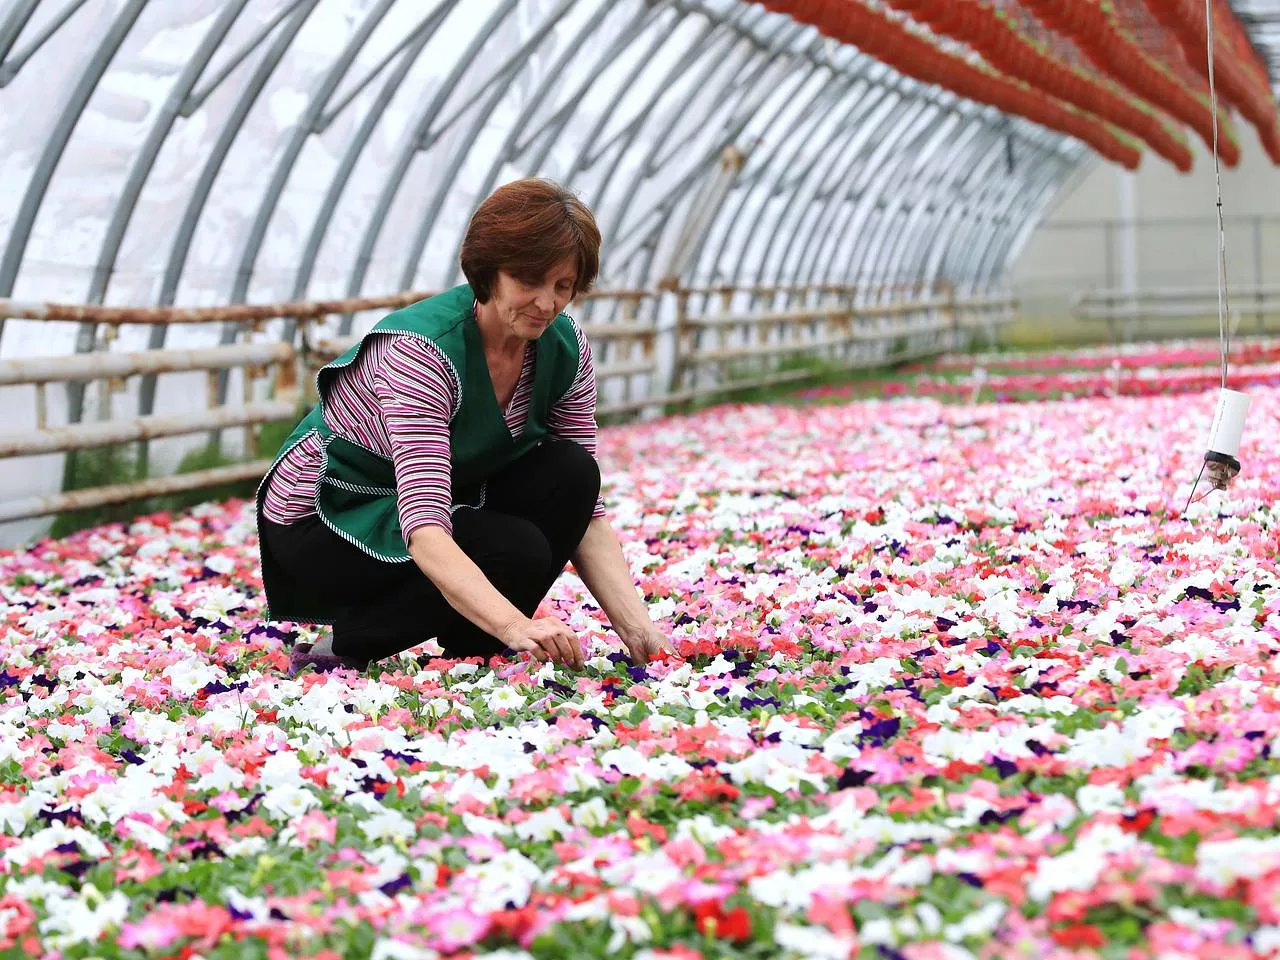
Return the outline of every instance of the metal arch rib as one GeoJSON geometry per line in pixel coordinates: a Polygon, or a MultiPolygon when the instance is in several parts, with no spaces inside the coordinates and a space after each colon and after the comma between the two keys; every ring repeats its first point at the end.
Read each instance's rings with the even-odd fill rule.
{"type": "MultiPolygon", "coordinates": [[[[785,143],[785,137],[781,137],[765,151],[750,150],[737,183],[727,196],[716,225],[723,221],[723,231],[719,233],[719,240],[712,258],[712,264],[717,276],[724,261],[728,247],[738,232],[738,223],[747,208],[749,198],[753,195],[765,170],[782,149],[785,143]],[[747,169],[755,160],[757,169],[754,174],[748,175],[747,169]],[[726,215],[725,210],[731,205],[732,212],[726,215]]],[[[787,98],[780,98],[772,112],[764,121],[771,127],[789,104],[787,98]]],[[[801,89],[818,70],[812,66],[804,73],[790,74],[799,77],[799,85],[801,89]]],[[[700,259],[705,241],[694,253],[694,263],[700,259]]],[[[803,111],[791,119],[793,126],[803,115],[803,111]]],[[[743,250],[748,245],[744,239],[743,250]]],[[[820,88],[814,98],[821,94],[820,88]]]]}
{"type": "MultiPolygon", "coordinates": [[[[852,182],[851,171],[852,163],[855,163],[856,159],[850,161],[850,166],[849,164],[850,172],[850,182],[852,182]]],[[[796,266],[797,273],[799,273],[800,266],[798,263],[796,266]]],[[[823,207],[826,209],[826,206],[823,207]]]]}
{"type": "Polygon", "coordinates": [[[398,0],[379,0],[377,6],[367,14],[357,29],[350,37],[309,100],[303,113],[293,127],[290,137],[274,170],[243,246],[229,299],[230,304],[244,302],[269,224],[300,154],[329,101],[374,31],[398,0]]]}
{"type": "Polygon", "coordinates": [[[249,112],[319,0],[305,0],[283,27],[269,49],[265,52],[231,113],[205,163],[188,203],[164,273],[158,303],[162,305],[173,304],[195,232],[217,175],[249,112]]]}
{"type": "Polygon", "coordinates": [[[899,276],[887,269],[897,246],[905,241],[909,226],[927,206],[937,184],[929,185],[933,171],[956,163],[964,153],[964,147],[974,136],[956,138],[955,129],[964,121],[954,115],[943,115],[928,143],[896,183],[884,188],[883,197],[877,202],[884,207],[884,224],[868,241],[858,272],[869,275],[872,283],[900,283],[899,276]]]}
{"type": "MultiPolygon", "coordinates": [[[[691,186],[717,163],[724,148],[735,140],[750,123],[758,106],[768,95],[767,90],[764,97],[757,97],[757,107],[741,112],[738,105],[731,111],[729,125],[702,158],[651,212],[654,221],[646,228],[637,228],[632,231],[642,241],[637,251],[646,255],[642,273],[647,277],[656,250],[654,237],[667,227],[676,203],[691,186]]],[[[745,73],[747,77],[737,98],[738,104],[749,99],[759,77],[787,55],[782,49],[771,49],[756,37],[748,37],[749,49],[717,90],[727,89],[745,73]]],[[[620,208],[613,218],[622,224],[642,182],[649,179],[655,154],[682,116],[680,110],[673,110],[667,120],[664,128],[655,133],[650,149],[624,192],[620,208]]],[[[604,189],[611,185],[623,158],[619,152],[603,179],[604,189]]],[[[789,30],[798,33],[802,28],[785,20],[766,40],[789,30]]],[[[709,77],[719,65],[713,63],[703,75],[709,77]]],[[[740,38],[744,31],[735,25],[728,25],[740,38]]],[[[650,109],[658,104],[656,99],[650,103],[650,109]]],[[[718,93],[713,99],[718,100],[724,94],[718,93]]]]}
{"type": "Polygon", "coordinates": [[[1011,265],[1018,257],[1033,232],[1042,221],[1054,198],[1062,188],[1067,176],[1067,166],[1064,164],[1056,177],[1046,178],[1045,183],[1033,202],[1028,205],[1028,212],[1017,229],[1008,231],[1007,243],[1000,257],[1000,266],[1002,274],[1007,274],[1011,265]]]}
{"type": "MultiPolygon", "coordinates": [[[[750,123],[761,118],[760,110],[775,91],[766,84],[760,84],[765,87],[764,96],[759,96],[744,115],[730,127],[716,148],[716,155],[710,162],[717,162],[724,149],[735,142],[750,123]]],[[[688,262],[694,275],[699,275],[699,264],[715,228],[724,221],[724,211],[734,192],[730,187],[722,197],[714,216],[708,220],[706,227],[689,254],[688,262]]],[[[786,58],[787,54],[780,50],[773,50],[769,56],[757,65],[753,79],[753,83],[786,58]]],[[[643,272],[646,276],[656,252],[656,246],[648,251],[643,272]]],[[[747,177],[738,176],[737,183],[754,182],[758,174],[747,177]]],[[[774,118],[782,110],[786,103],[783,99],[773,111],[774,118]]],[[[740,204],[730,219],[730,230],[741,210],[740,204]]],[[[750,160],[753,152],[748,149],[744,151],[746,158],[743,169],[750,160]]],[[[748,91],[744,90],[741,100],[746,100],[748,91]]],[[[664,222],[660,228],[665,230],[669,222],[664,222]]],[[[772,118],[765,122],[773,123],[772,118]]],[[[699,176],[706,175],[700,171],[699,176]]]]}
{"type": "MultiPolygon", "coordinates": [[[[820,123],[823,118],[820,114],[820,102],[840,99],[845,90],[853,84],[855,78],[845,76],[841,82],[831,84],[817,90],[811,103],[797,111],[786,128],[779,147],[770,158],[765,170],[773,169],[774,173],[771,182],[766,188],[759,206],[745,231],[746,238],[755,236],[768,216],[770,202],[778,195],[781,182],[802,146],[800,138],[807,135],[798,132],[805,122],[820,123]]],[[[749,285],[747,261],[750,245],[749,240],[741,245],[731,280],[736,283],[749,285]]],[[[770,235],[753,274],[757,285],[768,268],[769,258],[777,240],[776,225],[775,229],[768,231],[770,235]]],[[[739,208],[746,208],[751,191],[747,190],[741,200],[739,208]]],[[[749,303],[754,306],[760,298],[752,293],[749,303]]]]}
{"type": "Polygon", "coordinates": [[[932,214],[927,210],[922,213],[918,239],[913,237],[914,259],[913,270],[918,281],[927,288],[931,288],[937,280],[937,271],[930,267],[935,258],[932,252],[949,246],[951,236],[962,217],[957,218],[956,211],[963,213],[964,195],[961,182],[976,170],[981,177],[992,166],[1003,149],[992,137],[990,127],[976,122],[971,128],[974,132],[968,157],[963,164],[956,164],[949,168],[938,191],[932,214]]]}
{"type": "Polygon", "coordinates": [[[1040,187],[1015,194],[1011,201],[993,224],[993,233],[984,250],[976,271],[978,290],[990,289],[1007,268],[1006,255],[1013,241],[1020,231],[1011,225],[1018,220],[1024,223],[1036,217],[1036,212],[1047,199],[1054,188],[1054,178],[1046,171],[1040,187]]]}
{"type": "MultiPolygon", "coordinates": [[[[530,97],[527,105],[513,124],[481,184],[477,195],[483,199],[493,191],[503,165],[514,161],[542,137],[546,144],[554,143],[573,115],[579,99],[593,81],[596,73],[596,65],[609,62],[620,50],[631,45],[635,39],[657,15],[655,7],[640,11],[632,17],[632,22],[614,40],[611,46],[601,49],[594,64],[586,70],[586,79],[571,92],[565,105],[557,109],[547,123],[520,142],[525,126],[531,122],[538,109],[568,63],[576,56],[582,40],[595,31],[612,10],[603,4],[588,20],[576,36],[570,40],[530,97]]],[[[447,288],[455,284],[461,271],[460,259],[465,233],[460,233],[452,256],[445,267],[443,285],[447,288]]],[[[533,164],[530,168],[536,171],[541,164],[533,164]]]]}
{"type": "Polygon", "coordinates": [[[921,238],[928,233],[933,213],[958,175],[974,160],[981,149],[983,128],[977,123],[970,122],[950,145],[949,153],[931,166],[936,182],[923,187],[920,198],[911,210],[901,231],[890,237],[883,247],[883,263],[877,268],[889,277],[900,277],[904,283],[909,279],[919,281],[921,238]]]}
{"type": "MultiPolygon", "coordinates": [[[[637,250],[646,255],[639,275],[647,279],[656,250],[654,238],[666,229],[675,206],[689,189],[718,163],[724,148],[735,141],[755,117],[759,104],[768,98],[769,91],[760,96],[757,80],[787,55],[783,50],[763,48],[759,43],[753,43],[752,48],[725,82],[732,85],[744,71],[749,71],[734,109],[730,111],[729,124],[696,164],[691,165],[688,173],[668,190],[665,198],[650,211],[655,221],[647,227],[638,227],[631,232],[642,241],[637,250]],[[742,109],[741,103],[748,100],[753,92],[758,96],[753,107],[742,109]]],[[[624,198],[633,199],[640,183],[648,178],[650,162],[646,160],[637,170],[637,175],[624,198]]],[[[655,136],[649,159],[681,116],[674,110],[665,129],[655,136]]],[[[611,166],[604,183],[610,183],[621,161],[620,153],[611,166]]],[[[784,23],[777,33],[787,29],[797,29],[795,25],[784,23]]],[[[631,243],[631,234],[624,239],[631,243]]]]}
{"type": "MultiPolygon", "coordinates": [[[[636,168],[635,176],[622,193],[621,203],[608,220],[603,220],[601,225],[606,234],[619,233],[641,184],[650,175],[653,162],[663,143],[683,115],[679,110],[673,110],[662,128],[654,133],[650,147],[636,168]]],[[[622,148],[615,153],[614,159],[597,189],[602,204],[616,175],[623,156],[639,136],[640,128],[639,123],[629,135],[622,148]]],[[[646,121],[684,70],[676,69],[646,105],[643,116],[646,121]]],[[[739,64],[729,71],[724,87],[728,86],[749,67],[756,57],[756,51],[750,49],[739,64]]],[[[711,61],[694,86],[701,89],[709,79],[724,64],[711,61]]],[[[731,27],[731,18],[716,24],[716,28],[731,27]]],[[[710,59],[705,53],[702,58],[691,59],[684,67],[690,67],[699,59],[710,59]]],[[[783,32],[785,24],[775,32],[783,32]]],[[[733,46],[731,36],[729,46],[733,46]]]]}
{"type": "Polygon", "coordinates": [[[912,146],[922,137],[931,142],[936,135],[936,128],[930,129],[940,111],[936,104],[922,101],[919,113],[913,118],[904,121],[898,129],[897,138],[892,145],[897,151],[896,155],[882,163],[866,168],[858,178],[861,188],[855,183],[859,198],[846,232],[853,238],[843,276],[857,285],[865,282],[862,272],[866,252],[876,232],[866,228],[867,221],[876,213],[887,191],[901,179],[902,170],[909,168],[914,161],[912,146]]]}
{"type": "MultiPolygon", "coordinates": [[[[244,302],[269,224],[299,156],[333,94],[350,69],[360,51],[397,0],[379,0],[378,5],[366,15],[329,68],[294,126],[288,142],[274,170],[244,244],[228,300],[231,304],[244,302]]],[[[229,371],[219,371],[216,376],[216,405],[224,405],[230,380],[229,371]]],[[[223,325],[220,338],[222,344],[232,343],[238,335],[239,325],[232,323],[223,325]]]]}
{"type": "MultiPolygon", "coordinates": [[[[383,225],[417,151],[420,140],[455,89],[476,56],[516,6],[519,0],[504,0],[487,20],[455,63],[433,98],[426,104],[413,125],[413,129],[385,180],[351,269],[346,288],[347,296],[354,296],[361,290],[383,225]]],[[[353,314],[344,314],[338,327],[340,336],[348,336],[354,318],[353,314]]]]}
{"type": "Polygon", "coordinates": [[[968,237],[953,251],[958,253],[958,262],[953,274],[953,281],[960,292],[966,294],[982,290],[980,266],[987,253],[988,239],[995,220],[1011,203],[1019,183],[1006,180],[993,180],[983,192],[992,196],[991,202],[978,207],[968,225],[968,237]]]}
{"type": "MultiPolygon", "coordinates": [[[[909,100],[901,115],[884,126],[882,138],[865,158],[858,172],[851,177],[846,199],[857,198],[838,229],[833,222],[835,241],[824,269],[820,269],[820,255],[813,263],[814,272],[819,273],[826,283],[857,282],[849,274],[850,263],[846,263],[843,271],[833,272],[840,259],[840,251],[845,238],[851,238],[856,247],[859,220],[864,218],[869,207],[867,200],[870,186],[862,182],[870,170],[876,172],[871,180],[878,181],[893,175],[897,164],[902,162],[901,155],[891,160],[891,156],[903,140],[913,135],[926,116],[927,102],[920,100],[909,100]]],[[[836,222],[842,221],[837,212],[836,222]]]]}
{"type": "MultiPolygon", "coordinates": [[[[0,260],[0,296],[11,297],[35,220],[46,195],[54,173],[64,153],[72,133],[88,102],[109,65],[143,10],[148,0],[128,0],[89,59],[49,135],[24,194],[0,260]]],[[[3,331],[4,319],[0,317],[0,335],[3,331]]]]}
{"type": "MultiPolygon", "coordinates": [[[[319,0],[304,0],[284,23],[277,37],[262,57],[237,101],[206,160],[186,207],[166,265],[157,301],[161,306],[174,303],[195,232],[219,171],[255,102],[317,4],[319,0]]],[[[143,415],[150,413],[155,404],[155,382],[154,377],[140,389],[139,408],[143,415]]],[[[151,332],[149,347],[155,349],[162,347],[167,337],[168,325],[160,325],[151,332]]],[[[230,342],[223,336],[222,343],[230,342]]]]}
{"type": "MultiPolygon", "coordinates": [[[[419,227],[406,255],[400,278],[400,287],[407,290],[411,287],[432,229],[454,181],[472,150],[484,126],[489,120],[499,101],[507,94],[501,83],[493,83],[492,78],[481,88],[490,90],[480,109],[475,111],[470,125],[455,152],[452,160],[420,219],[419,227]]],[[[579,0],[562,0],[523,46],[494,75],[518,72],[527,63],[541,41],[576,4],[579,0]]],[[[459,110],[436,133],[436,138],[466,111],[459,110]]],[[[420,136],[425,140],[431,129],[425,125],[420,136]]]]}
{"type": "Polygon", "coordinates": [[[6,87],[16,77],[28,60],[80,9],[85,5],[86,0],[71,0],[44,28],[32,41],[10,60],[4,60],[11,45],[16,41],[36,4],[32,3],[28,8],[20,7],[14,11],[16,28],[8,41],[4,36],[0,36],[0,88],[6,87]]]}
{"type": "Polygon", "coordinates": [[[861,123],[858,134],[849,146],[847,162],[843,164],[835,185],[831,188],[812,232],[806,237],[797,260],[797,280],[805,285],[812,285],[820,275],[828,244],[832,242],[838,248],[840,240],[836,225],[840,222],[842,208],[852,200],[856,171],[875,157],[889,130],[889,114],[903,104],[903,93],[894,87],[877,87],[867,115],[861,123]],[[801,280],[802,264],[806,266],[801,280]]]}
{"type": "Polygon", "coordinates": [[[5,58],[16,43],[38,4],[40,0],[17,0],[16,6],[11,9],[9,14],[0,25],[0,70],[4,67],[5,58]]]}
{"type": "Polygon", "coordinates": [[[769,239],[755,275],[757,284],[765,285],[767,277],[771,277],[775,285],[782,285],[786,272],[786,263],[797,232],[815,206],[822,183],[851,139],[856,135],[856,124],[853,119],[863,107],[862,96],[870,89],[861,75],[849,75],[849,88],[840,95],[845,109],[836,112],[835,121],[822,139],[815,141],[812,159],[797,171],[786,167],[778,172],[774,193],[781,192],[789,199],[768,230],[769,239]],[[775,249],[779,250],[775,268],[769,269],[775,249]],[[843,141],[843,147],[835,146],[843,141]]]}
{"type": "MultiPolygon", "coordinates": [[[[935,144],[938,129],[934,123],[940,112],[936,104],[926,102],[912,123],[902,128],[902,136],[894,156],[873,168],[869,167],[860,171],[855,188],[858,198],[851,217],[848,233],[852,239],[843,275],[856,285],[873,283],[865,269],[868,252],[885,228],[885,198],[890,191],[901,188],[910,178],[910,171],[919,152],[917,145],[921,140],[930,145],[935,144]]],[[[883,290],[875,294],[880,301],[886,297],[883,290]]]]}
{"type": "Polygon", "coordinates": [[[858,81],[858,93],[849,97],[853,108],[838,126],[839,136],[833,136],[819,151],[805,176],[808,185],[800,184],[795,193],[796,198],[805,197],[788,230],[785,219],[779,222],[778,237],[782,244],[777,270],[773,274],[775,284],[798,284],[803,257],[796,258],[797,243],[802,236],[812,237],[825,218],[836,190],[823,188],[843,161],[849,167],[858,158],[849,155],[852,146],[859,138],[860,120],[873,110],[883,92],[860,77],[858,81]]]}
{"type": "MultiPolygon", "coordinates": [[[[431,38],[430,31],[422,28],[428,24],[442,21],[458,4],[461,0],[442,0],[441,4],[416,31],[416,35],[401,53],[399,62],[386,80],[373,102],[364,113],[331,180],[311,228],[295,277],[292,297],[296,300],[304,299],[310,284],[320,250],[347,184],[376,126],[419,58],[431,38]]],[[[282,339],[293,341],[296,324],[291,320],[286,322],[282,339]]]]}
{"type": "Polygon", "coordinates": [[[193,116],[223,82],[237,70],[239,66],[259,48],[279,25],[307,0],[288,0],[285,6],[276,11],[267,22],[259,26],[257,35],[228,58],[203,89],[189,94],[181,108],[181,115],[188,117],[193,116]]]}
{"type": "MultiPolygon", "coordinates": [[[[572,185],[580,172],[590,168],[610,146],[598,147],[595,156],[588,156],[610,119],[608,111],[602,111],[592,128],[584,137],[579,149],[567,168],[564,177],[565,182],[572,185]]],[[[658,36],[653,39],[647,52],[628,73],[619,85],[619,89],[628,90],[638,79],[656,50],[674,35],[676,26],[689,14],[681,9],[666,37],[658,36]]],[[[688,60],[675,65],[659,86],[666,88],[692,65],[688,60]]],[[[633,130],[646,119],[656,104],[657,98],[653,97],[640,111],[630,125],[633,130]]],[[[697,44],[719,29],[720,24],[708,22],[691,45],[697,44]]]]}
{"type": "Polygon", "coordinates": [[[125,234],[136,209],[137,201],[187,97],[249,0],[231,0],[222,10],[179,76],[159,112],[134,160],[116,203],[95,264],[87,298],[88,303],[101,303],[105,298],[125,234]]]}
{"type": "Polygon", "coordinates": [[[948,277],[961,293],[971,292],[978,288],[976,266],[981,254],[981,239],[987,230],[986,223],[992,213],[1022,186],[1019,182],[1006,179],[986,177],[986,173],[999,163],[1003,156],[1003,146],[997,141],[993,141],[989,153],[970,178],[979,184],[976,201],[965,205],[969,216],[959,221],[947,247],[943,250],[941,263],[948,277]]]}
{"type": "MultiPolygon", "coordinates": [[[[834,227],[840,206],[848,200],[854,167],[864,159],[866,147],[877,131],[883,129],[883,121],[898,101],[901,93],[893,88],[864,79],[869,85],[860,100],[858,112],[848,122],[851,134],[848,141],[832,153],[828,167],[817,181],[812,203],[821,204],[794,259],[795,265],[791,276],[796,285],[812,281],[818,257],[834,227]],[[811,249],[819,252],[810,257],[811,249]]],[[[802,219],[797,225],[783,257],[783,264],[792,257],[792,250],[801,234],[802,219]]]]}
{"type": "Polygon", "coordinates": [[[1020,192],[1017,196],[1027,198],[1025,203],[1013,205],[1006,219],[1013,220],[1015,209],[1020,222],[1015,230],[1011,225],[1004,230],[997,247],[997,252],[991,260],[985,283],[990,285],[998,273],[1001,277],[1007,272],[1010,256],[1016,242],[1039,221],[1052,198],[1062,186],[1070,167],[1067,163],[1060,161],[1055,165],[1045,164],[1043,168],[1034,168],[1037,174],[1044,174],[1032,178],[1028,188],[1020,192]]]}
{"type": "Polygon", "coordinates": [[[989,136],[990,128],[983,131],[988,134],[985,140],[987,151],[973,168],[966,171],[962,182],[954,183],[944,208],[941,222],[923,249],[924,271],[924,282],[931,286],[943,275],[953,280],[953,275],[947,271],[947,266],[956,243],[955,237],[962,229],[967,229],[969,205],[972,193],[964,185],[969,182],[985,182],[986,174],[998,161],[1003,152],[1003,148],[998,141],[989,136]]]}

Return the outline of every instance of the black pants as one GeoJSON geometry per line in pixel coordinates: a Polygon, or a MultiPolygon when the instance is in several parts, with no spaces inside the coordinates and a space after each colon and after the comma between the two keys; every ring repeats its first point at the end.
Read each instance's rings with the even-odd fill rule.
{"type": "MultiPolygon", "coordinates": [[[[596,461],[582,446],[568,441],[549,439],[489,479],[483,509],[459,508],[453,514],[453,538],[498,591],[527,616],[532,616],[582,540],[599,494],[600,474],[596,461]]],[[[505,646],[453,609],[438,589],[413,562],[391,564],[375,559],[339,537],[314,515],[290,525],[263,522],[263,534],[281,565],[311,588],[349,598],[349,605],[333,625],[334,654],[369,660],[383,659],[435,637],[449,657],[489,657],[507,652],[505,646]]]]}

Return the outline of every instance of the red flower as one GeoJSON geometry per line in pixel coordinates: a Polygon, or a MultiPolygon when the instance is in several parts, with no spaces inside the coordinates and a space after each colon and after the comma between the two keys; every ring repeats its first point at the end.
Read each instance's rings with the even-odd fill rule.
{"type": "Polygon", "coordinates": [[[1061,946],[1074,949],[1081,948],[1102,948],[1105,944],[1105,938],[1102,932],[1098,927],[1091,924],[1076,924],[1071,926],[1060,928],[1052,932],[1052,939],[1061,946]]]}
{"type": "Polygon", "coordinates": [[[495,912],[490,915],[492,931],[500,937],[504,937],[519,943],[533,928],[539,916],[535,907],[527,905],[520,908],[495,912]]]}
{"type": "Polygon", "coordinates": [[[749,940],[751,936],[751,923],[750,916],[744,908],[738,907],[725,912],[721,904],[715,901],[705,901],[697,905],[694,911],[697,930],[704,935],[739,942],[749,940]]]}
{"type": "Polygon", "coordinates": [[[627,817],[627,825],[633,837],[650,836],[659,844],[666,843],[668,836],[666,829],[660,825],[647,821],[633,810],[627,817]]]}
{"type": "Polygon", "coordinates": [[[1155,812],[1149,808],[1136,814],[1131,817],[1125,816],[1120,825],[1122,829],[1128,832],[1136,834],[1140,834],[1146,830],[1151,825],[1155,818],[1155,812]]]}

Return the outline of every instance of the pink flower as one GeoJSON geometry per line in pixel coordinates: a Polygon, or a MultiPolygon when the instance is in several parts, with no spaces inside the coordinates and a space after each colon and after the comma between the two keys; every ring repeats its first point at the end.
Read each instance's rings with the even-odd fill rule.
{"type": "Polygon", "coordinates": [[[130,949],[158,950],[169,946],[181,937],[182,932],[178,924],[169,916],[157,913],[144,918],[136,923],[126,923],[121,926],[118,938],[119,946],[130,949]]]}
{"type": "Polygon", "coordinates": [[[337,819],[317,809],[308,811],[293,823],[295,836],[306,845],[318,842],[333,844],[336,838],[337,819]]]}
{"type": "Polygon", "coordinates": [[[449,952],[472,946],[486,936],[492,924],[488,917],[481,916],[464,909],[457,909],[431,916],[427,922],[432,938],[432,946],[440,951],[449,952]]]}
{"type": "Polygon", "coordinates": [[[26,901],[13,894],[8,894],[0,898],[0,949],[8,949],[14,946],[23,935],[35,925],[36,913],[26,901]]]}

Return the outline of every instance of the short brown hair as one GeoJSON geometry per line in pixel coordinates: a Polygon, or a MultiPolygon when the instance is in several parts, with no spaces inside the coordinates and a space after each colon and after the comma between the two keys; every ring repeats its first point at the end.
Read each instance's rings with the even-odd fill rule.
{"type": "Polygon", "coordinates": [[[568,257],[575,257],[578,265],[573,297],[590,290],[598,274],[601,235],[593,214],[578,197],[555,182],[539,178],[526,178],[504,185],[485,199],[472,217],[461,250],[461,267],[477,301],[487,304],[499,269],[526,283],[540,282],[551,268],[568,257]]]}

